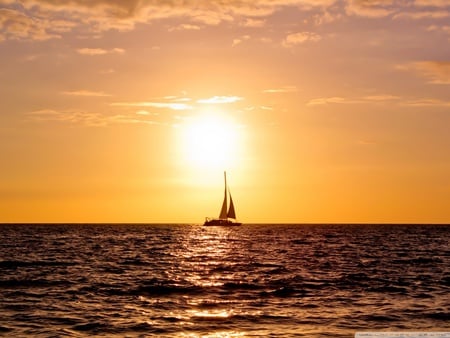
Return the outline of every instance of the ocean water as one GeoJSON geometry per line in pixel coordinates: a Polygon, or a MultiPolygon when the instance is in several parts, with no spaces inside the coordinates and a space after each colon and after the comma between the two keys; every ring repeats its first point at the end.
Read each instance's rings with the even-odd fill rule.
{"type": "Polygon", "coordinates": [[[353,337],[355,331],[450,331],[450,225],[248,225],[226,228],[185,225],[0,225],[0,335],[26,337],[149,337],[153,336],[174,337],[353,337]]]}

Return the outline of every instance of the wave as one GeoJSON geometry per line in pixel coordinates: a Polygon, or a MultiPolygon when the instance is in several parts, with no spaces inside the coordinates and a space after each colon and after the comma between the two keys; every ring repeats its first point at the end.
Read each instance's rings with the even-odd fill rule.
{"type": "Polygon", "coordinates": [[[401,327],[410,330],[431,328],[446,329],[450,320],[447,297],[449,282],[450,253],[446,239],[450,233],[450,227],[426,227],[426,231],[419,227],[355,226],[247,226],[229,230],[215,228],[180,226],[108,226],[104,225],[74,226],[40,226],[0,227],[0,235],[10,240],[0,243],[0,336],[153,336],[175,337],[220,332],[241,334],[245,336],[310,337],[351,337],[355,328],[376,328],[401,327]]]}
{"type": "Polygon", "coordinates": [[[159,296],[182,295],[192,295],[201,293],[204,291],[202,287],[190,284],[184,285],[167,282],[168,281],[151,280],[144,283],[133,290],[130,291],[131,294],[136,295],[155,295],[159,296]]]}
{"type": "Polygon", "coordinates": [[[441,320],[446,322],[450,321],[450,312],[436,312],[432,313],[428,313],[424,314],[424,318],[425,317],[436,320],[441,320]]]}
{"type": "Polygon", "coordinates": [[[13,329],[0,325],[0,333],[5,333],[12,332],[13,330],[13,329]]]}
{"type": "Polygon", "coordinates": [[[63,285],[68,287],[71,283],[67,281],[59,280],[51,280],[39,278],[40,279],[21,279],[11,278],[13,279],[0,280],[0,287],[7,288],[15,288],[20,287],[33,288],[40,287],[59,286],[63,285]]]}
{"type": "Polygon", "coordinates": [[[244,282],[245,281],[238,281],[236,282],[227,282],[223,284],[223,288],[231,290],[257,290],[262,288],[263,287],[257,284],[244,282]]]}
{"type": "Polygon", "coordinates": [[[72,266],[78,264],[74,262],[60,261],[25,261],[7,260],[3,260],[5,261],[0,261],[0,268],[5,269],[17,269],[23,267],[43,267],[48,266],[52,267],[57,266],[72,266]]]}
{"type": "Polygon", "coordinates": [[[303,290],[297,290],[291,287],[285,286],[284,286],[272,291],[264,291],[260,293],[261,298],[262,297],[272,296],[279,297],[290,297],[299,296],[299,295],[303,296],[307,293],[303,290]]]}
{"type": "Polygon", "coordinates": [[[360,320],[364,320],[366,322],[391,322],[400,321],[402,318],[400,316],[396,315],[390,315],[382,314],[384,315],[376,314],[371,314],[373,315],[360,316],[359,318],[360,320]]]}
{"type": "Polygon", "coordinates": [[[72,326],[72,329],[78,331],[94,333],[99,333],[107,331],[110,327],[108,324],[99,322],[90,322],[88,323],[80,324],[72,326]]]}

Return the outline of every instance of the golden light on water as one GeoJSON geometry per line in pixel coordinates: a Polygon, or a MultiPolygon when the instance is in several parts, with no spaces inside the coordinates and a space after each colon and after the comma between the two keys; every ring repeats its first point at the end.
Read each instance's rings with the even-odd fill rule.
{"type": "MultiPolygon", "coordinates": [[[[231,331],[216,331],[212,333],[204,334],[201,335],[202,338],[227,338],[242,337],[247,336],[247,332],[241,332],[233,330],[229,330],[231,331]]],[[[180,335],[183,337],[188,337],[197,338],[200,336],[197,334],[187,334],[185,333],[180,335]]]]}
{"type": "Polygon", "coordinates": [[[192,316],[197,318],[197,319],[201,318],[206,319],[226,319],[233,315],[231,310],[214,310],[216,311],[210,310],[212,311],[204,310],[194,310],[196,311],[191,311],[192,316]]]}

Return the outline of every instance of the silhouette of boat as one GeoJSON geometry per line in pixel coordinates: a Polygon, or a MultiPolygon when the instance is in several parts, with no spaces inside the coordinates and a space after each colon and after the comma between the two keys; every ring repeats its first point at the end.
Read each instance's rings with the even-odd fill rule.
{"type": "Polygon", "coordinates": [[[234,206],[230,191],[227,185],[226,172],[224,172],[224,179],[225,185],[224,198],[220,214],[218,218],[212,218],[206,217],[205,221],[204,226],[239,226],[243,224],[236,220],[236,215],[234,206]],[[229,209],[228,206],[228,197],[229,195],[230,202],[229,209]]]}

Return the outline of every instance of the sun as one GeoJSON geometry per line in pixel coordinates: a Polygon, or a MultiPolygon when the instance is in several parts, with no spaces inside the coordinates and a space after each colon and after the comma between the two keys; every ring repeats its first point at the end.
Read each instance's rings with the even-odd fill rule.
{"type": "Polygon", "coordinates": [[[206,169],[225,169],[234,166],[236,163],[238,152],[238,146],[240,138],[239,127],[234,120],[223,114],[215,112],[211,112],[190,118],[181,127],[182,135],[181,139],[184,158],[193,166],[200,167],[206,169]]]}

